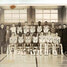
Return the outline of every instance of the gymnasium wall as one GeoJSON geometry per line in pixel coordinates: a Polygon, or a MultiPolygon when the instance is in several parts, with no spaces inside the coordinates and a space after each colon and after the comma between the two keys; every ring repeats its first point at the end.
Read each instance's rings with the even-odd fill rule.
{"type": "MultiPolygon", "coordinates": [[[[67,24],[67,19],[66,21],[67,15],[67,7],[63,6],[58,6],[57,10],[58,8],[58,23],[55,24],[67,24]]],[[[35,22],[35,9],[34,7],[30,6],[31,7],[27,8],[27,15],[28,19],[27,17],[28,23],[30,26],[31,24],[31,20],[32,22],[33,20],[35,25],[39,24],[35,22]]],[[[0,23],[4,23],[4,9],[3,9],[1,10],[0,11],[0,23]]],[[[6,23],[5,22],[5,24],[6,24],[6,23]]],[[[43,26],[43,23],[42,24],[43,26]]],[[[50,23],[49,22],[49,24],[50,24],[50,23]]]]}

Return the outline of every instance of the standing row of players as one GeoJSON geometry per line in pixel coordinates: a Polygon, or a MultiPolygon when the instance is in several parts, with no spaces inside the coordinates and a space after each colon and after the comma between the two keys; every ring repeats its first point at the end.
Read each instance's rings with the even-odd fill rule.
{"type": "Polygon", "coordinates": [[[48,25],[41,26],[40,23],[38,26],[34,26],[33,22],[31,26],[28,26],[28,24],[26,22],[24,26],[23,25],[22,27],[20,22],[16,28],[15,24],[12,24],[12,27],[10,29],[11,33],[13,33],[17,34],[15,33],[19,34],[19,32],[26,34],[27,32],[34,33],[36,32],[39,33],[41,32],[48,33],[49,29],[50,30],[48,25]]]}

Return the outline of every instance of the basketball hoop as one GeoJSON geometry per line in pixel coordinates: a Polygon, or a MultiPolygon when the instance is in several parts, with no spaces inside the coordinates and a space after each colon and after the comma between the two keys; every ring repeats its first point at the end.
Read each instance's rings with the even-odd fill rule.
{"type": "Polygon", "coordinates": [[[10,7],[11,9],[15,9],[17,7],[15,5],[11,5],[10,7]]]}

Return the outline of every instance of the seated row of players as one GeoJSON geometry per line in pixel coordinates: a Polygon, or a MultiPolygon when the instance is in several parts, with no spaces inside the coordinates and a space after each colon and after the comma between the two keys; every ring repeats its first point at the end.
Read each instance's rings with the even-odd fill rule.
{"type": "Polygon", "coordinates": [[[33,21],[31,26],[28,26],[27,21],[24,26],[23,25],[22,27],[20,22],[16,28],[15,24],[14,23],[10,29],[11,33],[13,33],[17,34],[15,33],[19,34],[19,32],[26,34],[28,32],[32,33],[36,32],[39,33],[43,31],[44,33],[48,33],[49,29],[49,26],[47,25],[42,26],[39,24],[38,26],[34,26],[33,21]]]}
{"type": "Polygon", "coordinates": [[[62,44],[60,44],[60,38],[57,33],[55,34],[48,32],[48,34],[44,34],[42,31],[39,36],[38,33],[34,33],[33,35],[28,32],[28,33],[25,34],[19,33],[19,35],[17,35],[14,33],[13,32],[10,38],[10,43],[9,41],[10,45],[11,45],[15,47],[16,49],[17,45],[18,47],[23,47],[24,50],[26,50],[26,47],[29,47],[29,50],[31,48],[33,52],[35,46],[40,48],[37,49],[40,51],[40,55],[44,54],[47,55],[50,53],[55,55],[60,54],[62,54],[62,44]],[[57,48],[59,45],[60,49],[58,52],[57,48]],[[18,45],[16,44],[18,43],[18,45]]]}

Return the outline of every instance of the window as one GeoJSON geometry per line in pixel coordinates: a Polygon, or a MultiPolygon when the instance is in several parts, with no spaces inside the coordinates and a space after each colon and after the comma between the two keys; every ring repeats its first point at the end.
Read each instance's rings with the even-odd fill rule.
{"type": "Polygon", "coordinates": [[[40,9],[36,9],[35,14],[35,18],[37,23],[39,21],[43,22],[47,21],[48,22],[58,22],[58,10],[57,9],[53,10],[52,8],[52,10],[40,9]]]}
{"type": "Polygon", "coordinates": [[[22,9],[24,10],[4,10],[4,22],[10,23],[14,22],[12,23],[23,22],[27,21],[27,9],[22,9]]]}

